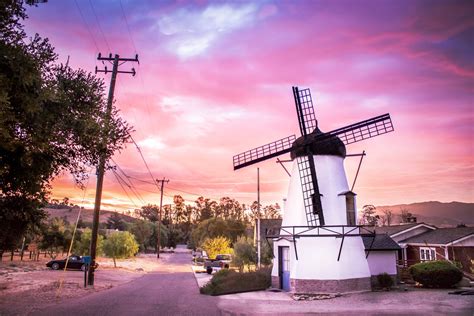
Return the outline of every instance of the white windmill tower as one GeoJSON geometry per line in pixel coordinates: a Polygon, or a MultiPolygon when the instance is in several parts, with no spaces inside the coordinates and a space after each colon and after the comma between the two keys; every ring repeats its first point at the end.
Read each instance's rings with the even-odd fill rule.
{"type": "Polygon", "coordinates": [[[272,274],[272,285],[295,292],[318,293],[363,291],[370,289],[370,273],[362,236],[375,236],[373,231],[356,224],[355,194],[349,189],[343,163],[346,156],[346,145],[393,131],[393,127],[389,113],[382,115],[325,133],[319,131],[309,89],[300,90],[293,86],[293,91],[301,134],[298,139],[293,135],[237,155],[233,157],[234,170],[290,152],[293,165],[281,230],[279,234],[266,237],[274,239],[274,262],[272,274]],[[344,253],[340,252],[344,245],[344,253]]]}

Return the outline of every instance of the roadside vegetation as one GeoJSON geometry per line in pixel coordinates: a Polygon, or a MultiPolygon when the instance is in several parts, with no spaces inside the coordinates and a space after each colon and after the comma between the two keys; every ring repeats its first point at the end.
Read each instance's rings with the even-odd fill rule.
{"type": "Polygon", "coordinates": [[[271,268],[264,268],[251,272],[239,272],[229,269],[223,269],[217,272],[212,278],[209,283],[200,289],[201,294],[216,295],[220,295],[244,292],[264,290],[271,286],[271,268]]]}
{"type": "Polygon", "coordinates": [[[447,261],[431,261],[419,263],[414,265],[409,268],[410,273],[415,281],[419,283],[425,287],[432,288],[450,288],[454,287],[457,283],[461,281],[463,275],[462,271],[453,264],[447,261]]]}

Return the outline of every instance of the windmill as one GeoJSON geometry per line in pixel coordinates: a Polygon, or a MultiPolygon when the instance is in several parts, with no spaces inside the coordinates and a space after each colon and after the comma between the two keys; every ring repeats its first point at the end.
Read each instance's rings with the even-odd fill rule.
{"type": "Polygon", "coordinates": [[[393,131],[393,127],[389,113],[385,114],[340,128],[324,134],[319,130],[314,110],[310,89],[300,89],[296,87],[292,87],[301,137],[297,139],[295,135],[290,136],[239,154],[233,157],[233,165],[235,170],[291,152],[291,158],[297,160],[303,196],[304,206],[308,226],[325,226],[324,214],[313,155],[323,150],[338,151],[345,156],[345,145],[357,142],[393,131]]]}
{"type": "Polygon", "coordinates": [[[293,135],[233,156],[234,171],[290,152],[293,163],[287,198],[285,203],[282,224],[279,233],[267,234],[265,238],[273,240],[274,258],[272,273],[272,286],[297,292],[310,293],[364,291],[370,289],[371,272],[368,259],[372,245],[366,251],[362,238],[371,238],[373,244],[375,237],[375,230],[356,224],[355,193],[349,188],[343,162],[346,156],[346,145],[354,143],[393,131],[393,125],[389,114],[385,114],[324,133],[319,129],[313,106],[310,90],[293,87],[293,94],[301,136],[293,135]],[[341,252],[344,244],[345,252],[341,252]]]}

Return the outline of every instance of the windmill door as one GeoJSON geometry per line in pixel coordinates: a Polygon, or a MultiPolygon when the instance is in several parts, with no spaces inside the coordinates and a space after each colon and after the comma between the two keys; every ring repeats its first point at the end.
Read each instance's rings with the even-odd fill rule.
{"type": "Polygon", "coordinates": [[[279,269],[280,285],[281,289],[285,290],[286,291],[290,291],[290,268],[289,247],[287,246],[279,246],[279,269]]]}

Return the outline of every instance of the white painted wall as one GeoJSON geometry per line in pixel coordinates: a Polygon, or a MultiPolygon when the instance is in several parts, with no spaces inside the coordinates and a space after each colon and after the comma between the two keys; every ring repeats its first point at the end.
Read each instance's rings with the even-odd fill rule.
{"type": "Polygon", "coordinates": [[[371,275],[377,275],[385,272],[386,273],[392,275],[396,275],[397,273],[396,263],[397,257],[397,251],[372,251],[367,258],[371,275]]]}
{"type": "MultiPolygon", "coordinates": [[[[333,237],[303,237],[296,240],[296,249],[298,253],[298,261],[296,258],[294,244],[283,240],[274,244],[274,253],[275,257],[272,275],[278,277],[278,245],[290,245],[290,278],[295,279],[306,279],[329,280],[371,277],[369,266],[365,256],[365,251],[361,237],[345,237],[340,260],[337,259],[342,239],[333,237]]],[[[346,207],[345,196],[338,195],[349,190],[342,157],[332,156],[314,156],[319,188],[322,195],[321,199],[326,225],[347,225],[346,207]]],[[[294,160],[290,181],[282,226],[308,226],[304,208],[302,190],[297,162],[294,160]]],[[[314,234],[314,232],[308,232],[305,234],[314,234]]],[[[324,234],[324,230],[319,232],[324,234]]]]}

